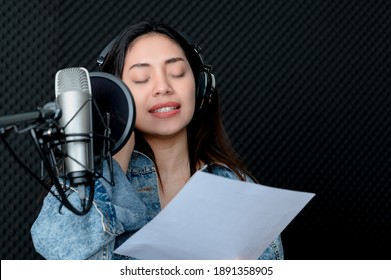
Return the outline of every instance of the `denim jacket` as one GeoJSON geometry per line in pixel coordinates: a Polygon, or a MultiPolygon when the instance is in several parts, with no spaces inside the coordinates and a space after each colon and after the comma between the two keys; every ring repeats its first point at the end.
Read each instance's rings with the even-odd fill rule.
{"type": "MultiPolygon", "coordinates": [[[[69,259],[73,260],[84,259],[135,259],[113,253],[113,251],[137,231],[155,217],[160,211],[159,193],[155,166],[151,159],[134,150],[126,175],[121,169],[117,163],[113,160],[113,171],[116,185],[112,186],[105,180],[101,179],[96,180],[93,206],[87,214],[78,216],[62,205],[51,192],[45,197],[41,211],[31,228],[31,235],[36,251],[47,259],[69,259]]],[[[280,236],[278,236],[258,259],[284,259],[284,254],[280,236]]],[[[202,170],[218,175],[230,178],[237,179],[235,173],[228,168],[217,164],[206,165],[202,170]]],[[[67,199],[74,205],[78,205],[79,197],[76,191],[71,189],[67,199]]],[[[108,169],[104,168],[103,177],[108,176],[108,169]]]]}

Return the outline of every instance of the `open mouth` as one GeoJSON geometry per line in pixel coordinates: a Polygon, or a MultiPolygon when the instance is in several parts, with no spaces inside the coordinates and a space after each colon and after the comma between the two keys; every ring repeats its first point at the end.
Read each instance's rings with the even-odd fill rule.
{"type": "Polygon", "coordinates": [[[165,113],[170,112],[174,110],[179,109],[179,106],[173,107],[175,106],[172,106],[168,107],[162,107],[158,109],[149,111],[152,113],[165,113]]]}

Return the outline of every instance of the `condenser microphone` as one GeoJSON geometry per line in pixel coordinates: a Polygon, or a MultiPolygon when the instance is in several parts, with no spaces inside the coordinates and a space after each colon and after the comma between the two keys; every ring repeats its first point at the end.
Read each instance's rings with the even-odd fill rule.
{"type": "Polygon", "coordinates": [[[63,129],[65,137],[62,147],[65,157],[64,157],[66,173],[66,179],[69,180],[71,186],[77,187],[83,209],[86,204],[86,186],[93,188],[94,183],[93,174],[94,170],[93,139],[93,128],[91,84],[88,71],[84,68],[80,67],[61,69],[56,73],[55,80],[55,93],[56,101],[62,111],[62,116],[58,122],[59,126],[63,129]]]}

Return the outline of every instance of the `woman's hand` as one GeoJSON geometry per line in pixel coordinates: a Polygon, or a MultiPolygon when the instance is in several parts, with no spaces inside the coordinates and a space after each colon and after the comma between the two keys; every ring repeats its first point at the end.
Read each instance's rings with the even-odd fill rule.
{"type": "Polygon", "coordinates": [[[115,154],[113,155],[113,159],[118,163],[125,174],[126,174],[130,160],[132,154],[134,149],[135,143],[135,138],[134,131],[131,135],[131,136],[127,142],[122,149],[115,154]]]}

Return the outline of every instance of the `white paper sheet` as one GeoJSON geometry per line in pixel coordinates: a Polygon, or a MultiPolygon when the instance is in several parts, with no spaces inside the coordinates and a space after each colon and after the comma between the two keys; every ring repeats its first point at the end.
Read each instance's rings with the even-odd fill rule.
{"type": "Polygon", "coordinates": [[[261,254],[313,197],[314,193],[301,192],[269,187],[253,183],[244,182],[230,179],[204,172],[197,172],[169,204],[151,221],[138,231],[118,248],[115,253],[145,260],[182,259],[198,260],[229,259],[257,259],[261,254]]]}

